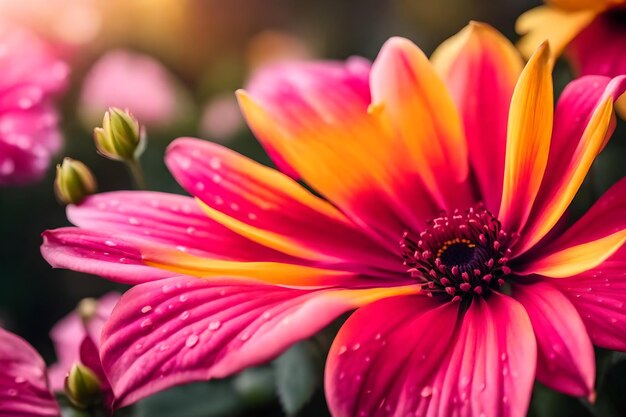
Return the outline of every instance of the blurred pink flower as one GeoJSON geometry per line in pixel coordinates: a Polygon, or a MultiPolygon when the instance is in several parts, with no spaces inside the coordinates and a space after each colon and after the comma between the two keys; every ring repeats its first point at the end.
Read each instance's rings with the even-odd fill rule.
{"type": "Polygon", "coordinates": [[[71,313],[57,323],[51,331],[50,335],[54,343],[58,361],[49,367],[49,376],[51,389],[56,392],[63,392],[65,387],[65,380],[73,364],[80,363],[91,369],[99,378],[103,385],[103,391],[105,395],[105,402],[108,406],[112,406],[113,398],[111,390],[101,366],[98,349],[100,345],[100,338],[102,330],[120,296],[118,293],[110,293],[103,296],[98,301],[89,299],[80,305],[92,310],[87,312],[90,317],[81,317],[77,311],[71,313]]]}
{"type": "Polygon", "coordinates": [[[54,57],[48,45],[24,29],[3,24],[0,28],[0,186],[25,184],[40,179],[45,173],[50,163],[51,156],[61,148],[62,138],[58,126],[58,116],[50,103],[51,94],[61,91],[65,86],[68,74],[68,67],[54,57]]]}
{"type": "Polygon", "coordinates": [[[49,387],[46,378],[46,369],[44,361],[28,342],[0,327],[0,417],[61,417],[60,409],[49,387]]]}
{"type": "Polygon", "coordinates": [[[580,187],[592,163],[614,130],[613,102],[626,88],[626,77],[585,76],[569,84],[554,107],[549,45],[541,45],[525,66],[513,45],[493,28],[475,22],[442,45],[429,60],[417,46],[402,37],[387,40],[373,64],[355,57],[345,62],[281,63],[263,70],[238,97],[248,123],[282,173],[216,144],[183,137],[171,143],[165,161],[180,185],[196,198],[163,193],[126,191],[94,195],[66,210],[74,226],[45,232],[42,253],[51,265],[91,273],[134,286],[120,300],[102,332],[101,360],[121,406],[176,384],[225,376],[275,357],[293,342],[312,336],[348,310],[359,309],[343,324],[330,351],[326,367],[326,396],[333,417],[424,415],[482,417],[525,417],[535,379],[570,395],[593,397],[595,366],[593,344],[626,351],[626,250],[626,178],[618,182],[564,233],[552,233],[580,187]],[[314,193],[293,179],[305,182],[314,193]]]}
{"type": "Polygon", "coordinates": [[[81,94],[79,109],[86,125],[91,128],[101,122],[102,116],[109,107],[116,107],[130,110],[141,123],[150,127],[163,128],[180,121],[188,112],[191,105],[191,99],[178,80],[157,60],[147,55],[123,50],[114,50],[107,53],[96,62],[85,77],[81,94]]]}
{"type": "Polygon", "coordinates": [[[231,93],[213,96],[210,101],[206,104],[202,112],[199,130],[202,136],[213,141],[221,143],[229,143],[244,125],[244,120],[239,109],[236,98],[231,93]]]}

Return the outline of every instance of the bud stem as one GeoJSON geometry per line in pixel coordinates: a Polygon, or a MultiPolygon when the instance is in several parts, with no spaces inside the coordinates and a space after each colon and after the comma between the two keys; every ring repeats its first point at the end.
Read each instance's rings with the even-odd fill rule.
{"type": "Polygon", "coordinates": [[[146,190],[147,188],[144,175],[143,170],[139,161],[138,158],[136,158],[127,161],[127,165],[135,182],[137,188],[141,190],[146,190]]]}

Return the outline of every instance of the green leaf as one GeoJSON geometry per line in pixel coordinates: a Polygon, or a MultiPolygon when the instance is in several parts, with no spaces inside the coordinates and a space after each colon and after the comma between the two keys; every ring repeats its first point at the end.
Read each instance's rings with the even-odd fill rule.
{"type": "Polygon", "coordinates": [[[154,395],[140,402],[135,406],[133,416],[138,417],[229,417],[238,415],[245,410],[245,405],[241,403],[241,398],[233,387],[230,380],[217,380],[208,382],[189,384],[173,388],[154,395]]]}
{"type": "Polygon", "coordinates": [[[316,390],[321,384],[321,373],[320,369],[323,361],[319,352],[314,343],[308,341],[304,341],[293,346],[274,361],[275,378],[278,395],[283,408],[288,415],[296,415],[311,399],[316,390]]]}

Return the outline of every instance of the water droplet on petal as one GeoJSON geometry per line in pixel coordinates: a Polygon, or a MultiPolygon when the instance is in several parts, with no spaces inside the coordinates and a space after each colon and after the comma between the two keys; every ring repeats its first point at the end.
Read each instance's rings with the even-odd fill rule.
{"type": "Polygon", "coordinates": [[[179,297],[180,302],[185,302],[189,299],[188,295],[187,295],[184,294],[179,297]]]}
{"type": "Polygon", "coordinates": [[[199,339],[198,335],[193,334],[186,339],[185,345],[190,348],[194,347],[197,343],[198,343],[199,339]]]}
{"type": "Polygon", "coordinates": [[[185,320],[189,318],[190,314],[188,311],[184,311],[180,316],[181,321],[182,320],[185,320]]]}
{"type": "Polygon", "coordinates": [[[107,240],[104,242],[106,246],[113,247],[117,246],[118,245],[114,242],[110,240],[107,240]]]}
{"type": "Polygon", "coordinates": [[[221,322],[219,321],[213,321],[209,323],[208,328],[210,330],[214,331],[220,328],[221,326],[221,322]]]}
{"type": "Polygon", "coordinates": [[[152,326],[153,324],[151,319],[147,318],[148,319],[143,320],[140,325],[141,328],[144,328],[152,326]]]}
{"type": "Polygon", "coordinates": [[[144,306],[141,310],[141,312],[144,314],[150,313],[148,312],[152,311],[152,307],[149,305],[144,306]]]}
{"type": "Polygon", "coordinates": [[[17,384],[21,384],[25,382],[27,380],[24,377],[18,376],[16,378],[15,376],[14,382],[17,384]]]}
{"type": "Polygon", "coordinates": [[[426,398],[432,395],[432,387],[430,386],[426,386],[421,390],[420,395],[424,398],[426,398]]]}
{"type": "Polygon", "coordinates": [[[16,397],[18,393],[17,390],[13,389],[9,389],[7,392],[7,394],[11,397],[16,397]]]}

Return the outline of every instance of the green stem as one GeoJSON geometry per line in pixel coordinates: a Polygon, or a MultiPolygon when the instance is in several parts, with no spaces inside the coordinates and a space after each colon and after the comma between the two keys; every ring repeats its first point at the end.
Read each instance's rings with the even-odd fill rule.
{"type": "Polygon", "coordinates": [[[136,158],[127,162],[128,167],[135,182],[137,188],[141,190],[146,190],[147,188],[144,175],[143,170],[139,161],[137,158],[136,158]]]}

